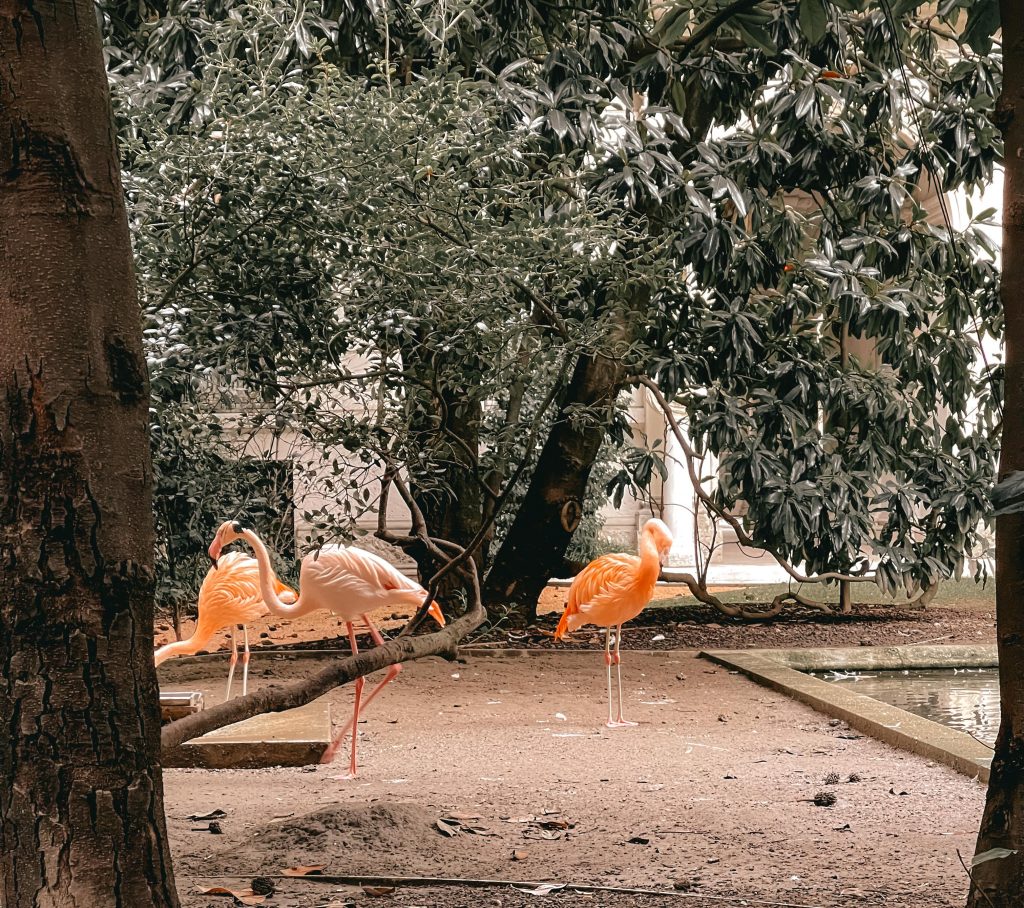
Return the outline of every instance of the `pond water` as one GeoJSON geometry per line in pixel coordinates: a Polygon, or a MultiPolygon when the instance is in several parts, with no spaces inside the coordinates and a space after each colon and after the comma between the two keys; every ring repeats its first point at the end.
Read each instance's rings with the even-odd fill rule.
{"type": "Polygon", "coordinates": [[[823,680],[852,687],[855,691],[932,720],[971,734],[990,745],[994,745],[1000,719],[998,671],[995,667],[974,669],[940,669],[895,671],[815,672],[809,673],[823,680]]]}

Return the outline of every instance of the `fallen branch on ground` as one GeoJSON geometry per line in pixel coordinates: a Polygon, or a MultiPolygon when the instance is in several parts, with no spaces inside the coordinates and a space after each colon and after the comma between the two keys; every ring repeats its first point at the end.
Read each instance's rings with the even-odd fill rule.
{"type": "MultiPolygon", "coordinates": [[[[450,659],[456,658],[460,640],[482,624],[485,618],[475,563],[459,545],[428,536],[422,513],[410,496],[407,500],[412,513],[415,539],[442,559],[462,558],[460,570],[466,580],[470,601],[469,611],[439,631],[421,636],[404,635],[381,646],[361,652],[326,667],[309,678],[285,684],[272,684],[255,692],[172,722],[162,729],[161,748],[167,752],[187,741],[217,729],[264,713],[277,712],[300,707],[357,678],[391,665],[435,655],[450,659]]],[[[423,617],[434,593],[432,588],[414,619],[423,617]]],[[[378,535],[390,540],[399,538],[387,532],[383,520],[378,535]]]]}
{"type": "MultiPolygon", "coordinates": [[[[309,874],[302,876],[258,873],[265,878],[314,883],[395,887],[464,886],[474,888],[514,887],[528,889],[536,889],[540,887],[552,887],[551,892],[567,891],[574,892],[633,894],[661,896],[669,898],[693,899],[771,908],[824,908],[824,906],[801,903],[780,902],[742,896],[711,895],[703,893],[640,888],[620,887],[547,881],[526,881],[491,879],[432,877],[309,874]]],[[[221,874],[207,879],[250,879],[254,874],[221,874]]]]}
{"type": "Polygon", "coordinates": [[[322,696],[335,688],[390,665],[435,655],[450,659],[456,658],[459,640],[484,622],[483,608],[468,612],[438,632],[420,636],[409,636],[390,641],[382,646],[360,652],[326,667],[309,678],[285,684],[272,684],[257,691],[165,725],[161,737],[162,748],[167,752],[187,741],[217,729],[263,713],[284,711],[302,706],[322,696]]]}

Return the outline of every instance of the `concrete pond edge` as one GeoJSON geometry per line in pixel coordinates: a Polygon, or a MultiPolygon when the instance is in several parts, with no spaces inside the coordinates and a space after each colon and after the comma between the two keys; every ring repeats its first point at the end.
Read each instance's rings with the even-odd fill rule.
{"type": "Polygon", "coordinates": [[[892,746],[944,764],[963,774],[982,782],[988,782],[992,750],[971,736],[870,697],[807,675],[809,671],[901,670],[910,669],[994,667],[998,665],[995,645],[901,646],[774,650],[760,649],[738,650],[702,650],[698,656],[745,675],[758,683],[803,703],[824,714],[844,721],[851,727],[892,746]]]}

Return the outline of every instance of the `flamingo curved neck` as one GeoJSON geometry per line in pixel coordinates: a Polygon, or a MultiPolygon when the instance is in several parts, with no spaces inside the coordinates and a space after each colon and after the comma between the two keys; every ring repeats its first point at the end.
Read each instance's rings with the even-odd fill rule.
{"type": "Polygon", "coordinates": [[[661,558],[658,549],[649,533],[642,533],[639,546],[639,553],[641,561],[641,571],[645,574],[653,573],[656,579],[659,574],[661,569],[661,558]]]}
{"type": "Polygon", "coordinates": [[[252,530],[243,530],[242,537],[252,546],[257,563],[261,594],[268,609],[274,614],[281,617],[298,617],[314,610],[315,606],[304,602],[300,590],[299,595],[293,604],[288,605],[279,597],[276,587],[277,579],[267,550],[261,539],[252,530]]]}
{"type": "Polygon", "coordinates": [[[283,616],[293,616],[299,612],[301,605],[301,596],[291,607],[278,597],[275,587],[276,576],[267,550],[261,539],[252,530],[243,530],[242,535],[252,548],[258,565],[258,574],[261,593],[265,603],[269,610],[276,615],[283,616]]]}

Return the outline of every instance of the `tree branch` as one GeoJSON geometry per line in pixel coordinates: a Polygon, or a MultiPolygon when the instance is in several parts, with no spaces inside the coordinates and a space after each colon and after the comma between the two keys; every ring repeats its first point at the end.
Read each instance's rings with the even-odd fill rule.
{"type": "Polygon", "coordinates": [[[344,659],[323,669],[309,678],[286,684],[272,684],[258,691],[170,723],[162,729],[161,744],[164,751],[170,751],[184,742],[214,730],[263,713],[283,711],[305,705],[341,685],[390,665],[434,655],[452,659],[457,655],[458,641],[481,625],[485,618],[475,564],[459,545],[428,536],[423,515],[393,465],[388,462],[383,481],[377,536],[392,542],[413,541],[423,544],[440,560],[450,563],[461,557],[466,564],[461,570],[468,583],[471,607],[466,613],[441,630],[427,635],[411,637],[410,632],[426,611],[436,591],[436,582],[428,592],[424,602],[397,639],[344,659]],[[401,537],[389,532],[386,526],[386,504],[391,483],[398,488],[411,511],[415,537],[401,537]]]}
{"type": "Polygon", "coordinates": [[[734,0],[734,2],[715,13],[710,19],[692,33],[675,45],[672,49],[680,53],[679,60],[685,59],[704,39],[712,35],[733,16],[751,9],[759,4],[762,0],[734,0]]]}
{"type": "Polygon", "coordinates": [[[284,711],[304,705],[357,678],[391,665],[434,655],[450,659],[456,656],[460,639],[477,628],[484,621],[484,613],[477,596],[476,607],[441,630],[427,635],[402,637],[329,665],[311,677],[290,683],[269,685],[255,692],[170,723],[162,729],[161,746],[165,753],[187,741],[217,729],[263,713],[284,711]]]}

